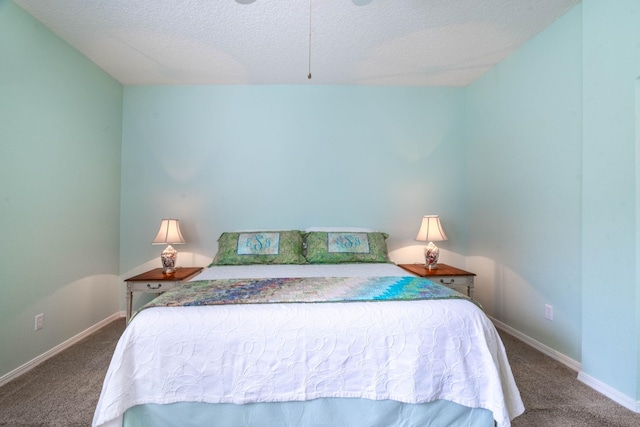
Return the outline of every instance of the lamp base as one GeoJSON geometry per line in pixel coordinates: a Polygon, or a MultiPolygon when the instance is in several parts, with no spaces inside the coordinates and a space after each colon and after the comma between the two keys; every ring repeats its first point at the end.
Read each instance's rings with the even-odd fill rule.
{"type": "Polygon", "coordinates": [[[175,268],[177,257],[177,251],[169,244],[162,253],[161,256],[161,260],[163,268],[163,274],[169,275],[175,273],[175,268]]]}
{"type": "Polygon", "coordinates": [[[433,242],[429,242],[429,243],[425,248],[424,255],[425,253],[425,267],[429,270],[437,269],[437,263],[439,256],[439,249],[433,242]]]}

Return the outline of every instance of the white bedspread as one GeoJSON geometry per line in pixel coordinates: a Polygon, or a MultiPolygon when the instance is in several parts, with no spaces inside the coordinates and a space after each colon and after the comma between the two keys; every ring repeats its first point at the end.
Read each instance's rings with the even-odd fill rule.
{"type": "Polygon", "coordinates": [[[364,277],[387,276],[404,276],[409,275],[406,271],[394,264],[384,263],[362,263],[358,264],[316,264],[294,265],[260,265],[230,266],[219,266],[205,269],[201,274],[191,280],[237,279],[256,278],[314,277],[364,277]]]}
{"type": "Polygon", "coordinates": [[[324,397],[356,397],[377,400],[390,399],[411,404],[443,399],[471,407],[481,407],[492,411],[499,426],[510,426],[510,420],[524,411],[501,341],[492,323],[475,304],[464,300],[432,300],[434,301],[243,305],[151,308],[138,314],[120,339],[107,374],[93,422],[94,426],[121,426],[123,413],[131,406],[149,403],[163,404],[184,401],[218,403],[272,402],[306,400],[324,397]]]}

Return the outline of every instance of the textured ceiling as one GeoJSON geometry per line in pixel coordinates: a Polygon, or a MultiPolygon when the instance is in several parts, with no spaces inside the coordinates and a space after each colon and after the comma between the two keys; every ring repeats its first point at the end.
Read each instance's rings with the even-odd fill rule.
{"type": "Polygon", "coordinates": [[[126,0],[13,0],[21,7],[123,84],[338,84],[436,86],[463,86],[468,84],[546,27],[576,4],[580,0],[310,0],[126,0]],[[307,79],[310,62],[312,79],[307,79]]]}

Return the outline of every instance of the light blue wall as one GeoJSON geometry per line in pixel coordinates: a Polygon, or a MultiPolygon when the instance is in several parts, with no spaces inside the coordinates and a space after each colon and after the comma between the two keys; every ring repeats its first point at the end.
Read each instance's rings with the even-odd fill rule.
{"type": "Polygon", "coordinates": [[[391,250],[415,245],[417,252],[408,261],[421,261],[420,247],[414,240],[423,214],[440,214],[450,239],[441,245],[451,262],[462,258],[466,235],[464,144],[464,88],[391,88],[320,86],[201,86],[171,87],[125,87],[123,135],[121,240],[121,263],[123,274],[158,264],[160,248],[150,245],[162,217],[179,218],[189,244],[178,248],[183,265],[209,263],[217,248],[216,240],[222,231],[262,228],[304,228],[310,226],[363,226],[388,231],[391,250]]]}
{"type": "Polygon", "coordinates": [[[118,284],[120,160],[122,86],[53,34],[12,2],[0,0],[0,143],[2,147],[2,166],[0,170],[0,252],[2,260],[0,287],[0,378],[10,372],[117,311],[118,307],[118,284]],[[40,313],[45,314],[45,328],[34,332],[34,317],[40,313]]]}
{"type": "Polygon", "coordinates": [[[468,87],[468,144],[467,159],[469,170],[469,267],[479,274],[477,295],[486,310],[500,321],[576,360],[580,360],[581,306],[581,113],[582,106],[581,81],[581,9],[576,7],[504,61],[468,87]],[[545,303],[554,307],[554,321],[545,320],[545,303]]]}
{"type": "Polygon", "coordinates": [[[468,267],[478,274],[478,297],[489,312],[511,327],[582,363],[582,378],[618,393],[632,407],[640,395],[640,315],[638,233],[638,108],[640,65],[640,4],[634,0],[614,2],[586,0],[468,88],[469,247],[468,267]],[[545,320],[543,304],[553,304],[556,318],[552,322],[545,320]]]}
{"type": "Polygon", "coordinates": [[[584,0],[583,5],[584,92],[583,197],[583,332],[582,336],[583,356],[583,372],[636,399],[640,398],[638,338],[640,334],[638,303],[640,286],[638,276],[638,192],[637,177],[640,166],[637,155],[638,150],[636,82],[640,74],[640,3],[636,0],[622,0],[611,2],[600,0],[584,0]]]}

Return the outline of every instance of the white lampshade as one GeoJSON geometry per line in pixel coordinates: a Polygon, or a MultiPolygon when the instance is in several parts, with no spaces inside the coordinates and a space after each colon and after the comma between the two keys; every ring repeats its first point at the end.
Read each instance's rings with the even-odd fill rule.
{"type": "Polygon", "coordinates": [[[418,233],[415,239],[417,241],[425,241],[429,242],[436,241],[443,241],[447,240],[447,237],[440,222],[439,215],[425,215],[422,220],[422,223],[418,233]]]}
{"type": "Polygon", "coordinates": [[[185,241],[180,231],[179,221],[175,219],[163,219],[161,222],[160,228],[157,234],[152,243],[153,245],[166,244],[184,244],[185,241]]]}

